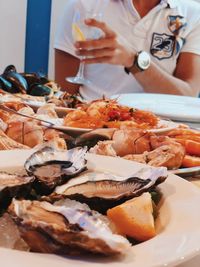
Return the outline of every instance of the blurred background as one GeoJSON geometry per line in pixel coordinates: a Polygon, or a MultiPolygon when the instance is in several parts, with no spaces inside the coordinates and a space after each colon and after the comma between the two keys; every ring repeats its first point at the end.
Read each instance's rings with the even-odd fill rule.
{"type": "Polygon", "coordinates": [[[0,73],[2,73],[5,67],[10,64],[14,64],[18,71],[36,72],[39,71],[43,72],[53,79],[54,77],[53,43],[55,31],[58,19],[67,0],[0,0],[0,30],[1,34],[0,41],[0,73]]]}
{"type": "MultiPolygon", "coordinates": [[[[61,14],[67,0],[0,0],[0,30],[1,34],[0,41],[0,73],[2,73],[5,67],[10,64],[14,64],[19,72],[23,71],[30,72],[36,72],[40,71],[46,74],[48,74],[50,79],[54,79],[54,59],[53,42],[58,19],[61,14]]],[[[200,0],[197,0],[200,4],[200,0]]]]}

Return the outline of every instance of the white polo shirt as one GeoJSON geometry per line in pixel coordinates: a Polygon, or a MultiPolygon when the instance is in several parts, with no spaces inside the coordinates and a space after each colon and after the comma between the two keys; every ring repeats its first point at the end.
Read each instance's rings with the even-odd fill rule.
{"type": "MultiPolygon", "coordinates": [[[[144,17],[140,18],[139,14],[134,7],[132,0],[110,0],[106,9],[103,20],[117,33],[122,42],[127,42],[134,50],[139,51],[144,50],[148,52],[151,56],[152,61],[172,75],[176,67],[177,59],[180,53],[185,52],[190,52],[200,55],[200,4],[191,0],[163,0],[144,17]]],[[[85,75],[91,82],[92,86],[80,86],[80,92],[83,97],[88,100],[100,98],[104,95],[109,97],[114,94],[139,92],[143,92],[143,88],[136,80],[133,75],[127,75],[122,66],[118,66],[106,64],[92,64],[85,67],[85,75]]],[[[54,46],[57,49],[64,51],[77,57],[74,52],[74,42],[72,36],[72,21],[76,2],[82,2],[83,8],[87,9],[89,4],[95,4],[95,0],[67,0],[64,13],[60,20],[54,46]]]]}

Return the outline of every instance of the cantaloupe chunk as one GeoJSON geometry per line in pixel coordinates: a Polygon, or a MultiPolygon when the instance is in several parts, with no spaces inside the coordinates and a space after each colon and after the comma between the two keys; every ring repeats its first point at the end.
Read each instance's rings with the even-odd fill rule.
{"type": "Polygon", "coordinates": [[[153,214],[153,209],[151,197],[150,193],[144,193],[140,196],[132,199],[120,205],[108,210],[107,213],[108,218],[114,223],[121,234],[131,237],[139,241],[144,241],[154,237],[156,233],[155,228],[153,214]]]}

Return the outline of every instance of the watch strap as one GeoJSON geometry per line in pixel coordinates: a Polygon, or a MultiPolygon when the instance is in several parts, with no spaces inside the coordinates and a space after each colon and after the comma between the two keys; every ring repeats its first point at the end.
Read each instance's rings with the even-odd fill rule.
{"type": "Polygon", "coordinates": [[[143,53],[143,51],[139,51],[135,56],[133,63],[131,67],[125,67],[124,69],[127,74],[130,74],[130,72],[133,74],[144,71],[146,69],[141,68],[138,63],[138,58],[141,53],[143,53]]]}

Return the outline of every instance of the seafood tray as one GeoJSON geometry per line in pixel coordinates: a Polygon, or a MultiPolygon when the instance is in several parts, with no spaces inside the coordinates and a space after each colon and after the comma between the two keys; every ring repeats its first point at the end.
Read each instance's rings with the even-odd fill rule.
{"type": "MultiPolygon", "coordinates": [[[[38,152],[25,150],[11,151],[4,151],[0,152],[2,160],[0,164],[1,171],[20,172],[24,170],[24,163],[29,173],[37,182],[34,186],[38,187],[38,183],[43,176],[54,177],[57,184],[61,183],[51,195],[44,196],[40,199],[33,200],[28,197],[19,198],[20,194],[12,195],[13,199],[8,209],[8,213],[14,222],[9,221],[9,227],[13,227],[14,231],[24,238],[25,244],[21,240],[17,242],[20,248],[27,250],[27,243],[33,253],[0,248],[1,258],[3,264],[10,267],[15,263],[23,267],[29,262],[32,267],[38,262],[44,266],[76,266],[80,263],[84,266],[92,266],[107,263],[117,266],[134,266],[157,266],[165,264],[172,265],[181,263],[185,258],[193,256],[199,247],[199,213],[195,211],[195,203],[200,201],[199,190],[188,182],[171,174],[166,179],[166,168],[155,169],[146,165],[129,161],[119,158],[108,157],[90,154],[85,154],[84,149],[68,151],[64,157],[60,154],[55,162],[55,154],[48,150],[46,155],[41,154],[44,150],[38,152]],[[152,187],[155,182],[161,182],[157,187],[163,196],[157,209],[159,213],[155,224],[156,236],[147,241],[133,245],[124,237],[112,232],[106,217],[93,209],[103,207],[99,204],[92,205],[87,201],[88,205],[80,202],[80,193],[85,194],[85,199],[89,197],[91,189],[97,189],[98,203],[103,200],[106,208],[111,203],[106,196],[106,190],[118,190],[117,199],[131,196],[123,192],[134,192],[139,191],[143,192],[152,187]],[[74,168],[70,169],[76,161],[77,156],[83,160],[80,166],[81,173],[76,177],[71,177],[67,186],[57,179],[58,172],[66,172],[67,176],[74,168]],[[106,177],[111,183],[102,187],[97,184],[104,182],[106,177]],[[71,194],[71,199],[64,197],[59,199],[60,193],[71,194]],[[142,186],[131,186],[132,181],[139,183],[143,179],[142,186]],[[112,181],[119,181],[120,187],[112,187],[112,181]],[[45,168],[48,164],[54,171],[47,173],[45,168]],[[130,186],[122,186],[121,181],[126,182],[128,177],[130,186]],[[12,156],[17,155],[11,164],[8,159],[12,156]],[[88,170],[84,172],[82,168],[85,163],[88,170]],[[63,257],[50,254],[72,255],[63,257]],[[85,190],[79,190],[81,186],[85,186],[85,190]],[[89,183],[93,183],[96,187],[91,187],[89,183]],[[137,177],[137,179],[129,180],[131,177],[137,177]],[[189,216],[190,220],[183,220],[189,216]],[[46,252],[43,255],[37,252],[46,252]],[[121,252],[123,256],[117,257],[121,252]],[[120,197],[119,192],[123,193],[120,197]]],[[[0,232],[3,228],[4,233],[1,238],[7,233],[1,223],[0,217],[0,232]]],[[[110,194],[112,199],[115,198],[116,194],[110,194]]],[[[48,182],[45,178],[42,182],[48,182]]]]}

